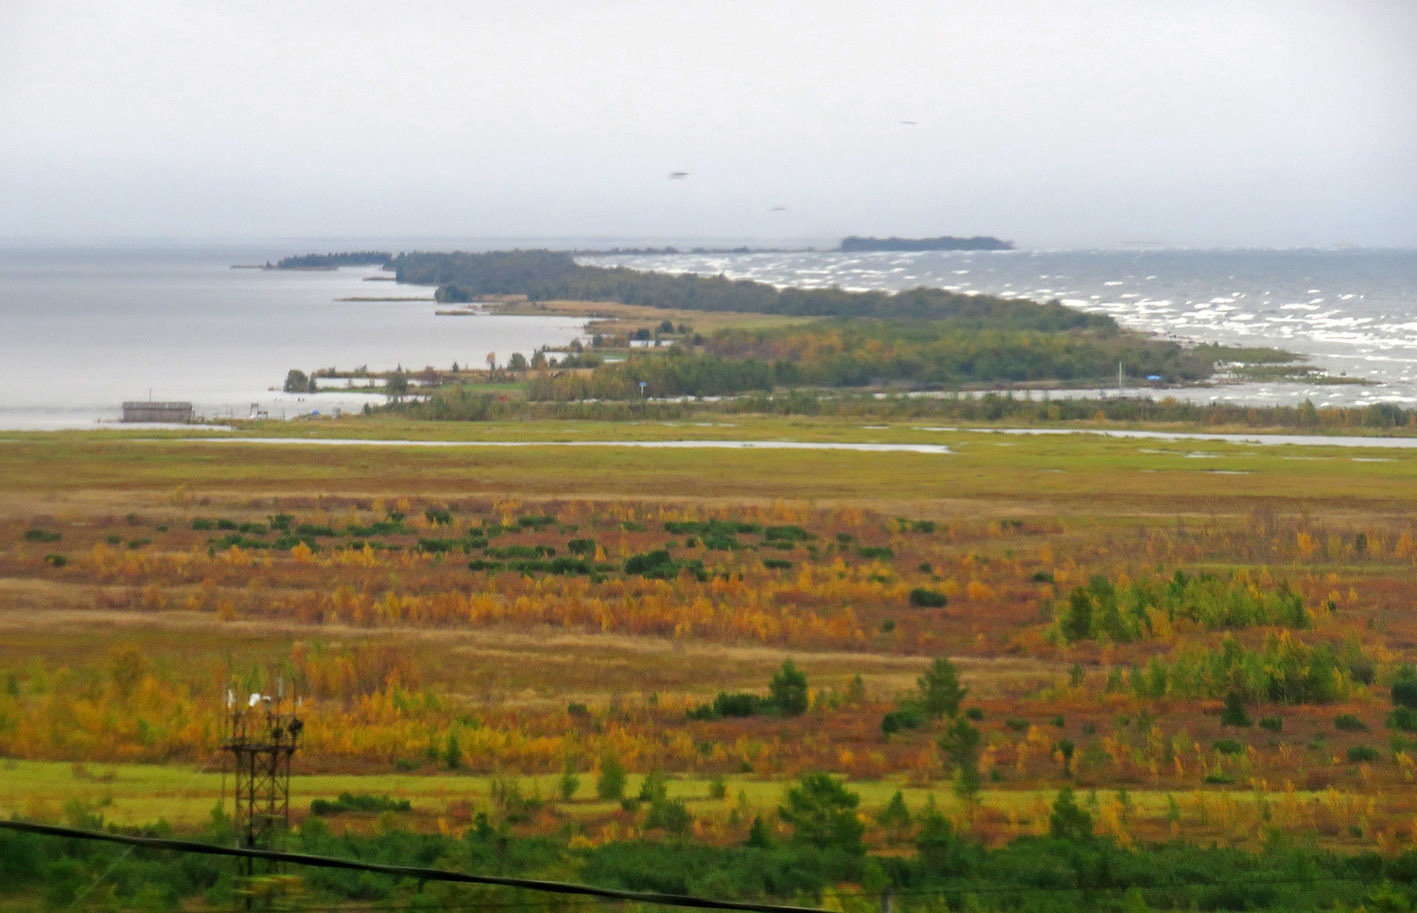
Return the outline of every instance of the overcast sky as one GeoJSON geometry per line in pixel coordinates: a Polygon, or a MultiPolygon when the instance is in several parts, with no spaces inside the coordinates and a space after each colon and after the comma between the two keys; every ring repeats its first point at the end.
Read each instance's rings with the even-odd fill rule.
{"type": "Polygon", "coordinates": [[[836,238],[846,234],[994,234],[1028,246],[1417,244],[1417,2],[1408,0],[990,0],[986,2],[594,0],[381,0],[0,0],[0,238],[423,237],[836,238]]]}

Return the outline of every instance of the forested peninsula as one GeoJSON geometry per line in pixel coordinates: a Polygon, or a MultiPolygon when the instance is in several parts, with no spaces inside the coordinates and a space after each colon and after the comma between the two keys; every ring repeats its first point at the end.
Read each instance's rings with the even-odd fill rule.
{"type": "Polygon", "coordinates": [[[1229,361],[1288,361],[1293,357],[1271,350],[1234,350],[1212,346],[1188,347],[1123,329],[1109,316],[1083,313],[1054,301],[1045,303],[924,288],[895,292],[850,292],[839,289],[781,289],[759,282],[688,274],[676,275],[580,265],[566,253],[539,250],[485,253],[409,253],[390,261],[399,281],[437,286],[440,301],[467,302],[490,296],[525,296],[532,301],[603,301],[688,312],[725,312],[821,318],[813,322],[749,329],[725,329],[697,339],[681,339],[666,350],[631,352],[623,362],[588,365],[535,381],[529,398],[555,401],[637,398],[647,390],[658,396],[717,396],[787,387],[863,387],[899,384],[939,388],[1016,383],[1090,384],[1115,378],[1119,364],[1130,377],[1152,377],[1168,383],[1196,382],[1213,376],[1219,363],[1229,361]]]}
{"type": "Polygon", "coordinates": [[[543,250],[480,253],[402,253],[390,261],[399,282],[438,286],[437,299],[446,302],[468,302],[492,295],[524,295],[531,301],[564,300],[612,301],[632,305],[687,310],[826,317],[868,317],[882,319],[951,320],[955,325],[1041,331],[1084,330],[1118,333],[1117,325],[1110,317],[1086,314],[1053,302],[1042,304],[1026,300],[962,294],[940,289],[917,288],[900,292],[850,292],[839,289],[779,289],[766,283],[690,274],[671,275],[617,267],[580,266],[570,254],[543,250]]]}

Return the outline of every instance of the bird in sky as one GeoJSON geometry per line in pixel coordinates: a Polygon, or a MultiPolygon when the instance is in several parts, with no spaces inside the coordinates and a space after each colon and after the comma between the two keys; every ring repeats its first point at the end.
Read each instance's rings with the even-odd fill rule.
{"type": "Polygon", "coordinates": [[[898,122],[902,125],[909,125],[913,126],[918,124],[918,122],[913,120],[901,120],[898,122]]]}
{"type": "Polygon", "coordinates": [[[681,179],[688,176],[690,172],[684,171],[672,171],[669,175],[669,179],[681,179]]]}
{"type": "Polygon", "coordinates": [[[769,211],[773,212],[777,212],[786,211],[787,207],[778,205],[780,206],[773,206],[769,211]]]}

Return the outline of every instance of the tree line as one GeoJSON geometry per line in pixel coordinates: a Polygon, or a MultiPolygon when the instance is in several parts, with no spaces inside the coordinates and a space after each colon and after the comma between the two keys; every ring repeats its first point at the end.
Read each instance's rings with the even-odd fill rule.
{"type": "Polygon", "coordinates": [[[1068,329],[1092,329],[1101,332],[1119,332],[1111,317],[1081,313],[1056,302],[1042,304],[1026,300],[961,294],[939,289],[917,288],[899,292],[851,292],[838,289],[779,289],[763,282],[688,274],[672,275],[615,267],[607,268],[578,265],[569,253],[540,250],[479,253],[404,253],[390,261],[399,282],[439,286],[438,297],[444,301],[470,301],[486,295],[523,294],[531,300],[596,300],[680,310],[745,312],[806,316],[872,316],[880,318],[950,320],[977,327],[1006,327],[1049,332],[1068,329]]]}
{"type": "MultiPolygon", "coordinates": [[[[1068,788],[1055,795],[1044,831],[991,847],[958,828],[931,803],[913,809],[895,802],[877,818],[899,846],[887,852],[866,852],[858,795],[827,773],[814,773],[789,786],[774,817],[785,826],[780,832],[758,817],[746,841],[726,845],[706,843],[671,831],[678,818],[648,830],[660,835],[577,845],[557,836],[518,835],[508,825],[538,801],[504,788],[495,808],[477,814],[465,828],[447,834],[407,830],[391,811],[380,827],[335,833],[322,817],[309,816],[287,840],[290,852],[510,876],[575,880],[610,888],[737,900],[750,898],[813,904],[858,913],[884,908],[883,896],[905,912],[950,909],[1021,911],[1273,910],[1278,911],[1410,910],[1417,895],[1417,852],[1349,855],[1271,838],[1261,850],[1245,851],[1179,842],[1138,846],[1095,834],[1094,812],[1068,788]]],[[[413,882],[390,875],[333,868],[302,868],[278,884],[273,878],[243,885],[229,860],[0,830],[0,897],[36,901],[56,910],[79,906],[156,911],[232,905],[249,889],[279,897],[280,889],[298,882],[308,901],[342,904],[354,901],[414,910],[528,905],[525,895],[509,888],[413,882]]],[[[235,823],[218,808],[195,839],[223,846],[235,842],[235,823]]],[[[102,813],[77,799],[65,808],[71,825],[103,830],[102,813]]],[[[172,826],[161,823],[141,832],[169,836],[172,826]]]]}
{"type": "Polygon", "coordinates": [[[364,265],[385,265],[393,255],[387,251],[370,251],[315,253],[286,257],[279,260],[274,267],[278,269],[307,269],[330,268],[341,266],[364,265]]]}
{"type": "Polygon", "coordinates": [[[803,326],[757,330],[722,330],[706,340],[701,352],[680,344],[665,353],[633,354],[623,362],[603,364],[588,373],[565,373],[533,379],[527,398],[542,401],[605,400],[685,396],[722,396],[795,387],[863,387],[897,383],[941,387],[975,384],[1056,381],[1081,385],[1107,381],[1119,362],[1132,375],[1154,375],[1175,383],[1207,378],[1227,352],[1221,348],[1187,349],[1171,342],[1147,339],[1133,334],[970,327],[949,322],[834,319],[803,326]]]}

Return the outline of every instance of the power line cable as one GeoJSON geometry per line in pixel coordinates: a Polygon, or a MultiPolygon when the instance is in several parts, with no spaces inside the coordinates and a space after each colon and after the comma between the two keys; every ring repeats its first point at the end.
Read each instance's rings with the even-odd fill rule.
{"type": "MultiPolygon", "coordinates": [[[[131,845],[128,850],[118,856],[105,871],[99,874],[92,882],[76,895],[72,902],[66,907],[63,913],[69,913],[119,866],[136,847],[131,845]]],[[[205,773],[220,751],[213,752],[183,785],[173,804],[187,797],[198,778],[205,773]]],[[[149,831],[157,825],[153,824],[143,829],[149,831]]]]}
{"type": "Polygon", "coordinates": [[[439,869],[356,861],[332,857],[237,847],[222,847],[192,841],[124,835],[18,821],[0,821],[0,828],[43,835],[102,841],[147,848],[212,855],[271,860],[309,866],[373,872],[426,881],[437,881],[510,887],[554,893],[690,908],[749,911],[753,913],[830,913],[818,908],[766,903],[718,900],[675,894],[618,890],[582,884],[502,876],[479,875],[439,869]]]}

